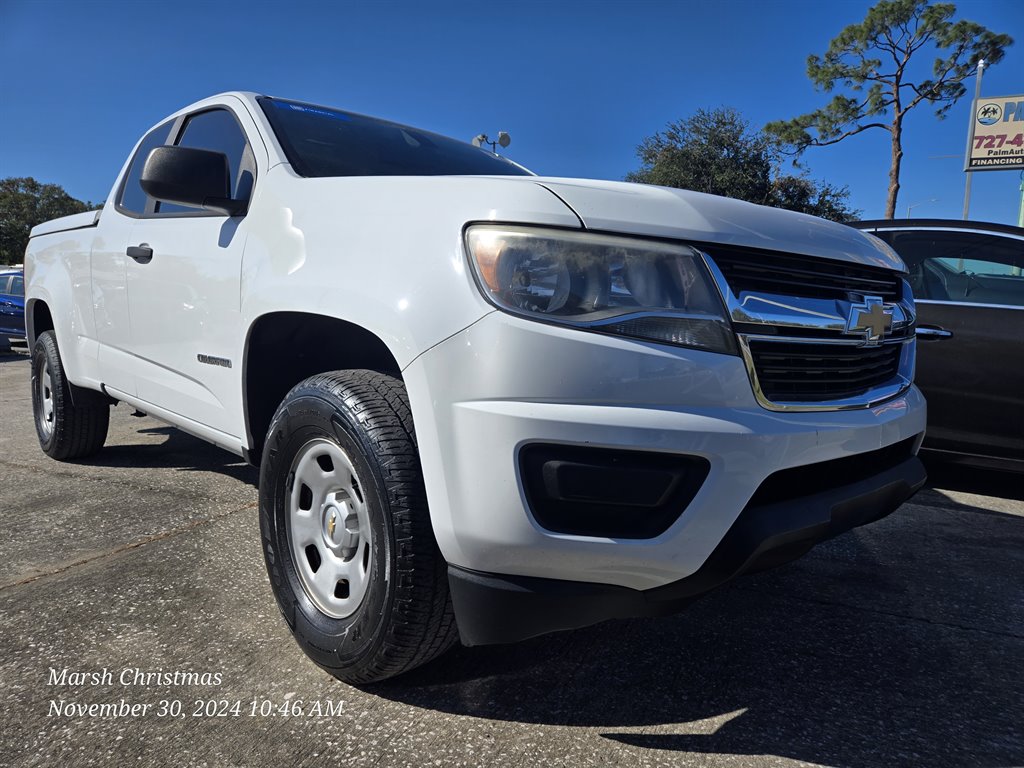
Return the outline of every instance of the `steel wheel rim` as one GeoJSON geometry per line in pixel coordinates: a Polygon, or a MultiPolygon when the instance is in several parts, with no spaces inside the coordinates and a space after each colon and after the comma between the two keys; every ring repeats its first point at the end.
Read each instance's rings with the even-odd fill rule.
{"type": "Polygon", "coordinates": [[[296,572],[306,594],[321,612],[335,619],[347,618],[359,607],[368,589],[372,564],[372,531],[363,488],[352,462],[340,446],[329,440],[318,438],[306,443],[297,453],[291,468],[292,484],[288,500],[288,538],[296,572]]]}
{"type": "Polygon", "coordinates": [[[48,438],[53,431],[54,411],[52,379],[48,363],[44,360],[38,379],[37,384],[40,407],[38,421],[44,438],[48,438]]]}

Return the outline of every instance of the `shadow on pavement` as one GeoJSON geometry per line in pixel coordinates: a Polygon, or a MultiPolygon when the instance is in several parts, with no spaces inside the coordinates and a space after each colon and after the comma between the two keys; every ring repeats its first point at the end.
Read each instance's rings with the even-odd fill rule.
{"type": "Polygon", "coordinates": [[[144,468],[171,468],[183,471],[200,471],[220,473],[254,486],[258,485],[258,469],[249,465],[241,458],[212,444],[169,426],[138,429],[139,434],[152,435],[167,435],[165,442],[128,445],[108,445],[99,453],[84,461],[90,466],[144,468]]]}
{"type": "Polygon", "coordinates": [[[1024,473],[973,468],[925,455],[922,459],[928,472],[928,487],[1017,500],[1024,500],[1024,473]]]}
{"type": "MultiPolygon", "coordinates": [[[[979,545],[957,551],[952,567],[941,554],[964,520],[974,526],[973,508],[958,504],[953,513],[904,506],[903,519],[881,521],[863,540],[856,532],[828,542],[791,566],[743,579],[703,599],[676,617],[615,622],[504,647],[458,649],[410,675],[369,688],[375,694],[419,707],[496,720],[601,728],[603,737],[641,748],[701,753],[784,757],[833,766],[897,765],[1004,766],[1024,764],[1024,697],[1021,557],[1011,555],[990,563],[993,551],[979,545]],[[935,570],[944,571],[928,586],[906,583],[915,576],[926,581],[935,570]],[[944,529],[933,536],[927,522],[943,515],[944,529]],[[985,622],[989,615],[1009,616],[1009,623],[985,622]],[[959,608],[976,602],[984,604],[974,612],[959,608]]],[[[1024,519],[991,511],[976,522],[1016,552],[1024,546],[1024,519]]]]}

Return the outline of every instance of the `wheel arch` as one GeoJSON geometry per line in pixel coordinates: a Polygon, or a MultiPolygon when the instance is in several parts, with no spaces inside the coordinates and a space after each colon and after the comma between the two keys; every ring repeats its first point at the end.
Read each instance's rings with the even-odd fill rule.
{"type": "Polygon", "coordinates": [[[35,298],[29,300],[26,305],[26,332],[29,349],[32,349],[39,335],[48,330],[56,330],[52,314],[46,300],[35,298]]]}
{"type": "Polygon", "coordinates": [[[259,316],[250,325],[245,342],[242,377],[242,402],[247,444],[247,459],[255,465],[259,464],[263,446],[270,423],[277,408],[289,390],[296,384],[312,375],[335,370],[366,369],[373,370],[402,379],[401,368],[389,347],[377,334],[357,324],[325,315],[293,311],[278,311],[259,316]]]}

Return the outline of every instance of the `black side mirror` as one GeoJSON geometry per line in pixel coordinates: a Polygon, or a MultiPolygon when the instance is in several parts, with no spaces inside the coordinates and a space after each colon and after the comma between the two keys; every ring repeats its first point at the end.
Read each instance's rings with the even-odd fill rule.
{"type": "Polygon", "coordinates": [[[247,206],[246,201],[232,199],[230,190],[231,184],[228,160],[225,154],[201,149],[173,146],[164,146],[153,149],[146,160],[140,179],[140,185],[146,194],[158,200],[184,205],[194,206],[235,216],[243,214],[247,206]]]}

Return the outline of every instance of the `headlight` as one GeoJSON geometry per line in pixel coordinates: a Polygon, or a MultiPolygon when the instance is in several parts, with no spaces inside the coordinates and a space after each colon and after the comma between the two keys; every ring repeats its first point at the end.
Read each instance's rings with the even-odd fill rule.
{"type": "Polygon", "coordinates": [[[735,338],[725,317],[722,303],[697,251],[685,245],[592,233],[494,225],[473,225],[466,229],[466,246],[480,286],[488,300],[503,310],[526,317],[596,331],[736,355],[735,338]]]}

